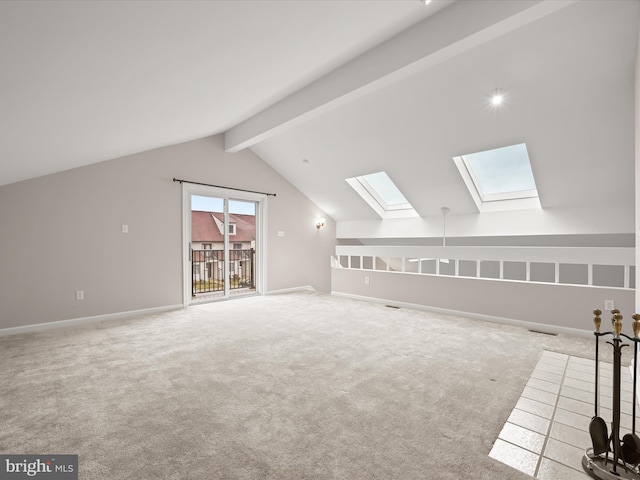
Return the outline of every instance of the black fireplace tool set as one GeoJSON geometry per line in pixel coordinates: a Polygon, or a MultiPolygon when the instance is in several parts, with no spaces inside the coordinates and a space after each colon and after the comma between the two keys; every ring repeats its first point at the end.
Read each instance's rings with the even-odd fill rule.
{"type": "Polygon", "coordinates": [[[597,308],[594,312],[595,337],[596,341],[595,349],[595,413],[589,424],[589,431],[592,442],[592,448],[587,449],[582,460],[582,464],[587,473],[594,478],[601,479],[633,479],[640,480],[640,439],[635,431],[636,417],[636,402],[638,342],[640,344],[640,314],[633,314],[633,338],[622,333],[622,316],[618,310],[612,310],[612,331],[600,333],[601,313],[597,308]],[[599,340],[600,336],[612,336],[611,341],[607,341],[613,348],[613,386],[611,434],[609,434],[606,422],[599,414],[599,340]],[[623,342],[623,337],[633,342],[634,354],[633,371],[632,432],[626,434],[620,440],[620,426],[621,356],[622,348],[630,345],[623,342]],[[609,461],[609,453],[614,457],[609,461]]]}

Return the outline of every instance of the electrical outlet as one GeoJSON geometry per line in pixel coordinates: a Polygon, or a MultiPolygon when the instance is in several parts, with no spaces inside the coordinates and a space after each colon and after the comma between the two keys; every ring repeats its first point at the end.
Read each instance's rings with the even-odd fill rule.
{"type": "Polygon", "coordinates": [[[129,233],[129,228],[127,224],[122,224],[121,229],[122,233],[129,233]]]}
{"type": "Polygon", "coordinates": [[[80,291],[76,291],[76,300],[79,301],[84,300],[84,291],[78,290],[80,291]]]}
{"type": "Polygon", "coordinates": [[[605,300],[605,305],[604,307],[605,311],[610,311],[614,309],[615,309],[614,302],[613,300],[605,300]]]}
{"type": "Polygon", "coordinates": [[[368,285],[370,283],[370,279],[369,276],[365,276],[364,279],[364,283],[368,285]]]}

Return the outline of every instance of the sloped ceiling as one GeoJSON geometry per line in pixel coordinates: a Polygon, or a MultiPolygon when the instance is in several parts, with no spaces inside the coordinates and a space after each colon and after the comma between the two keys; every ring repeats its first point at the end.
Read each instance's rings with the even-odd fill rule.
{"type": "Polygon", "coordinates": [[[179,142],[224,133],[228,151],[250,148],[335,219],[341,222],[380,220],[344,179],[385,169],[422,217],[439,216],[442,205],[451,208],[451,215],[478,215],[477,209],[452,161],[453,156],[523,142],[527,144],[543,208],[548,211],[578,206],[598,212],[592,222],[604,222],[607,210],[623,217],[624,233],[633,232],[634,190],[634,76],[640,5],[638,0],[514,0],[434,1],[427,7],[417,0],[369,1],[267,1],[0,2],[0,99],[1,157],[0,185],[179,142]],[[488,97],[496,88],[506,92],[506,103],[498,110],[488,108],[488,97]]]}
{"type": "MultiPolygon", "coordinates": [[[[533,20],[521,17],[519,26],[494,38],[477,40],[472,47],[414,71],[392,82],[261,141],[250,147],[338,220],[375,219],[376,215],[346,183],[345,178],[385,170],[422,217],[440,215],[440,207],[449,206],[452,214],[476,213],[476,208],[452,160],[454,156],[526,142],[543,209],[573,206],[608,206],[617,210],[623,198],[632,209],[634,160],[634,73],[638,12],[637,2],[576,2],[533,20]],[[490,108],[488,100],[494,89],[506,91],[507,103],[500,109],[490,108]]],[[[423,22],[433,22],[464,19],[468,4],[458,4],[423,22]]],[[[462,34],[453,41],[469,39],[462,34]]],[[[505,10],[499,1],[497,12],[505,10]]]]}
{"type": "Polygon", "coordinates": [[[428,9],[416,1],[348,1],[232,0],[201,1],[179,0],[110,1],[7,0],[0,2],[0,130],[1,185],[151,149],[221,133],[393,35],[443,8],[448,2],[437,2],[428,9]]]}

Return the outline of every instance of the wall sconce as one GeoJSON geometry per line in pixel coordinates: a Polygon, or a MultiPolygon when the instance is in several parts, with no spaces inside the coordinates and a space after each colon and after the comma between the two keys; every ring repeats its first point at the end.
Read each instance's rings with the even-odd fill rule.
{"type": "Polygon", "coordinates": [[[319,229],[325,225],[325,218],[318,218],[316,221],[316,228],[319,229]]]}

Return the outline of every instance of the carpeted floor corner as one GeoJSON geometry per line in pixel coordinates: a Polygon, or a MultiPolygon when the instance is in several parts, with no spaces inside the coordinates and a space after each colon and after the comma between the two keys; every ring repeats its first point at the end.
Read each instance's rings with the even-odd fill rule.
{"type": "Polygon", "coordinates": [[[521,328],[408,309],[397,309],[318,293],[304,292],[281,295],[252,297],[197,306],[153,316],[0,338],[0,363],[4,374],[0,404],[0,453],[79,454],[79,479],[301,480],[306,479],[524,479],[530,477],[487,456],[544,349],[593,359],[593,342],[579,337],[539,335],[521,328]]]}

